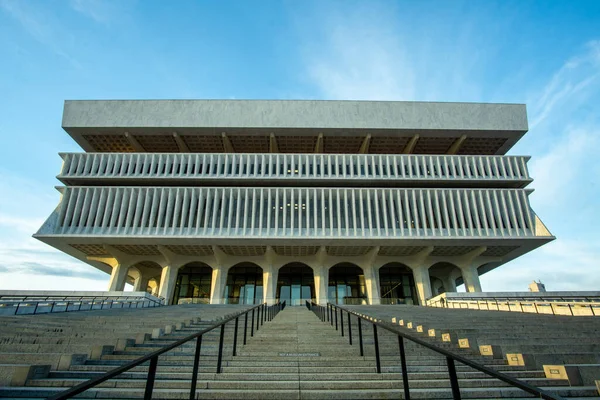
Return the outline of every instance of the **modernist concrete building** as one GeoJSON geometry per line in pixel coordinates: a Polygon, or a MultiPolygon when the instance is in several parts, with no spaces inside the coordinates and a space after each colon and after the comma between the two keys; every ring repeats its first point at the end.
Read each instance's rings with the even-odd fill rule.
{"type": "Polygon", "coordinates": [[[254,303],[287,300],[289,304],[302,304],[304,299],[357,304],[403,303],[418,304],[439,293],[455,291],[457,284],[464,283],[468,292],[481,291],[479,276],[553,239],[528,202],[528,157],[504,155],[528,130],[525,105],[514,104],[330,101],[161,100],[157,101],[66,101],[62,127],[86,152],[60,154],[64,162],[59,176],[61,201],[35,237],[111,275],[108,290],[122,290],[128,281],[138,290],[155,291],[169,302],[254,303]]]}

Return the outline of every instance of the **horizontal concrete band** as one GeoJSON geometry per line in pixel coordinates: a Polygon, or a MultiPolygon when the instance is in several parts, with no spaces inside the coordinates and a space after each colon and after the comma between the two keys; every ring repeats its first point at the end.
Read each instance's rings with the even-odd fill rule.
{"type": "Polygon", "coordinates": [[[524,133],[528,129],[525,104],[453,103],[357,101],[236,100],[73,100],[65,102],[62,125],[69,132],[82,128],[106,128],[110,127],[133,128],[231,128],[298,128],[321,129],[359,129],[493,131],[524,133]]]}

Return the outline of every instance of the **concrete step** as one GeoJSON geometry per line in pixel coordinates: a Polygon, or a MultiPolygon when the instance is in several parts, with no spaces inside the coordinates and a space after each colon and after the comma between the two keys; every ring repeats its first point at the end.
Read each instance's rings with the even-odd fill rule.
{"type": "MultiPolygon", "coordinates": [[[[264,390],[226,389],[215,389],[200,387],[195,394],[199,398],[222,399],[353,399],[397,399],[403,397],[403,392],[401,388],[379,389],[340,389],[336,390],[324,389],[296,389],[264,390]]],[[[461,389],[461,396],[465,399],[471,399],[524,398],[525,393],[521,390],[507,387],[499,387],[495,388],[467,388],[461,389]]],[[[98,388],[86,392],[81,398],[139,399],[143,396],[143,389],[133,388],[98,388]]],[[[39,388],[31,387],[20,390],[2,387],[0,391],[0,398],[44,398],[59,392],[61,388],[39,388]]],[[[552,387],[547,390],[563,397],[575,397],[598,398],[595,387],[581,387],[577,388],[565,387],[552,387]]],[[[411,398],[420,399],[452,399],[450,388],[433,388],[422,389],[416,388],[411,390],[411,398]]],[[[189,390],[173,389],[157,389],[154,393],[153,399],[185,399],[189,397],[189,390]]]]}

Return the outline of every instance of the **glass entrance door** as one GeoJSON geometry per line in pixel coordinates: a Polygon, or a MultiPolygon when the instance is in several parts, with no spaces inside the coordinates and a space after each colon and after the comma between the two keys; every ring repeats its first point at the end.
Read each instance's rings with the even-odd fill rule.
{"type": "Polygon", "coordinates": [[[301,306],[305,304],[305,301],[310,301],[315,299],[314,276],[311,268],[303,264],[297,263],[286,265],[280,269],[278,275],[277,298],[280,302],[286,301],[286,304],[292,306],[301,306]]]}

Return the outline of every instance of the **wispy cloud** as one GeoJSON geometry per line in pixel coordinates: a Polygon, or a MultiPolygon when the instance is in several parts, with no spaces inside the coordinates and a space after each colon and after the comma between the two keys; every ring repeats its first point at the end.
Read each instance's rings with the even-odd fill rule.
{"type": "Polygon", "coordinates": [[[0,8],[7,12],[10,16],[16,20],[31,37],[57,55],[64,58],[74,67],[81,68],[81,64],[64,48],[64,43],[72,41],[72,35],[65,31],[59,31],[61,26],[53,15],[47,11],[36,5],[43,4],[11,0],[0,0],[0,8]]]}
{"type": "Polygon", "coordinates": [[[562,209],[565,204],[575,196],[581,196],[582,192],[599,189],[589,186],[588,178],[592,179],[600,174],[600,166],[597,162],[597,151],[600,146],[600,127],[586,124],[575,127],[566,127],[560,135],[555,139],[553,144],[546,153],[533,158],[530,163],[531,174],[534,178],[534,185],[537,189],[533,196],[536,206],[545,207],[555,205],[562,209]]]}
{"type": "Polygon", "coordinates": [[[600,242],[594,241],[585,242],[563,238],[546,245],[482,276],[482,286],[485,291],[513,291],[518,290],[527,291],[527,285],[534,280],[542,280],[548,290],[585,290],[596,291],[600,284],[600,274],[594,272],[600,268],[600,242]]]}
{"type": "Polygon", "coordinates": [[[0,170],[0,193],[7,194],[0,197],[0,267],[0,289],[32,288],[49,289],[64,289],[68,287],[91,290],[96,289],[103,290],[108,280],[108,275],[31,237],[39,228],[58,202],[59,196],[52,186],[0,170]]]}
{"type": "Polygon", "coordinates": [[[70,0],[70,4],[73,9],[79,13],[103,25],[109,25],[113,22],[115,18],[119,16],[120,12],[117,5],[125,3],[121,1],[117,2],[105,0],[70,0]]]}
{"type": "MultiPolygon", "coordinates": [[[[529,151],[533,156],[530,166],[536,192],[531,196],[534,208],[559,239],[538,249],[483,276],[484,290],[527,290],[527,284],[534,279],[541,279],[553,290],[596,289],[600,284],[600,274],[589,278],[590,271],[600,267],[596,260],[600,259],[600,235],[588,235],[586,243],[581,241],[582,226],[575,227],[575,216],[569,217],[573,204],[581,204],[583,199],[600,198],[599,188],[589,184],[600,172],[596,154],[600,144],[599,121],[583,105],[600,91],[600,41],[591,41],[578,53],[566,56],[563,64],[536,93],[528,92],[525,86],[511,94],[511,98],[528,100],[531,125],[531,136],[545,139],[533,143],[529,151]],[[582,118],[574,120],[570,114],[575,110],[581,112],[582,118]],[[536,132],[543,124],[544,132],[536,132]]],[[[487,93],[495,93],[499,87],[469,77],[480,77],[485,66],[484,53],[473,44],[472,35],[463,36],[464,43],[458,43],[450,49],[463,54],[445,54],[446,63],[440,64],[433,55],[425,56],[414,51],[399,27],[390,21],[383,10],[356,10],[342,14],[327,14],[326,20],[316,25],[323,27],[323,40],[304,48],[305,72],[324,98],[337,99],[408,100],[422,99],[444,101],[454,101],[469,95],[468,101],[491,101],[479,95],[484,91],[468,90],[470,84],[487,85],[487,93]]],[[[600,220],[600,209],[578,207],[578,217],[592,221],[600,220]]],[[[431,54],[448,51],[442,47],[434,50],[428,49],[431,54]]],[[[504,79],[499,75],[498,83],[504,79]]]]}
{"type": "Polygon", "coordinates": [[[0,213],[0,226],[4,226],[11,229],[15,229],[21,232],[28,233],[30,234],[38,229],[44,221],[41,219],[36,219],[17,217],[0,213]]]}
{"type": "Polygon", "coordinates": [[[540,95],[532,98],[531,117],[530,129],[534,128],[551,117],[557,110],[565,111],[565,107],[568,111],[580,105],[588,99],[589,95],[595,91],[595,86],[600,85],[600,40],[595,40],[587,43],[583,52],[567,60],[564,64],[553,76],[543,89],[540,95]]]}
{"type": "Polygon", "coordinates": [[[406,48],[394,26],[385,16],[384,10],[377,8],[360,7],[344,13],[334,12],[326,13],[326,18],[318,18],[311,27],[319,26],[323,28],[322,41],[307,43],[304,48],[304,59],[310,79],[325,98],[332,99],[393,100],[407,100],[415,97],[414,83],[415,79],[413,67],[406,53],[406,48]]]}
{"type": "Polygon", "coordinates": [[[308,83],[316,88],[322,98],[330,99],[389,100],[412,101],[416,100],[435,101],[480,101],[482,90],[476,79],[487,60],[485,50],[473,42],[473,26],[467,21],[462,21],[452,42],[446,41],[444,36],[448,34],[447,25],[432,22],[429,28],[402,25],[408,21],[398,21],[398,15],[402,15],[402,7],[392,2],[368,2],[341,9],[329,9],[326,3],[320,3],[315,11],[310,25],[299,24],[304,43],[301,47],[303,64],[306,68],[302,71],[308,78],[308,83]]]}
{"type": "Polygon", "coordinates": [[[42,264],[37,262],[23,262],[18,265],[11,266],[0,264],[0,272],[13,273],[29,274],[49,276],[87,278],[85,279],[101,280],[106,281],[107,277],[104,273],[90,268],[86,270],[79,268],[64,268],[42,264]]]}

